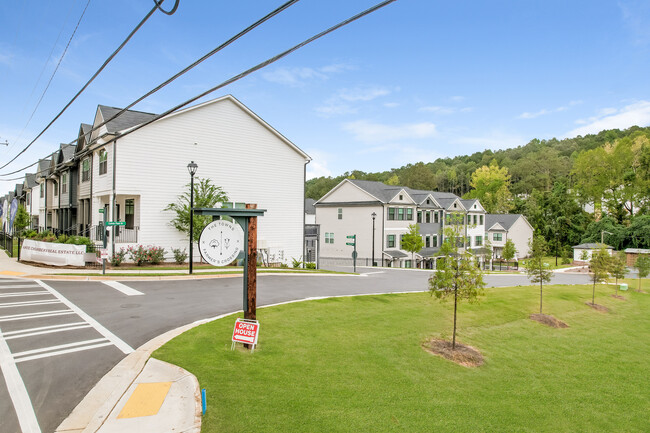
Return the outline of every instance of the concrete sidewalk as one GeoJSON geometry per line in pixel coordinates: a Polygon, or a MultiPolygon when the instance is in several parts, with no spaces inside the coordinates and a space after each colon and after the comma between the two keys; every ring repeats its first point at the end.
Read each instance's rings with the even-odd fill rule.
{"type": "MultiPolygon", "coordinates": [[[[177,432],[201,432],[201,395],[198,382],[195,376],[179,367],[154,359],[150,358],[151,353],[171,339],[192,328],[206,322],[201,321],[172,330],[151,340],[127,356],[101,379],[57,429],[56,433],[100,432],[104,433],[177,432]]],[[[60,269],[46,268],[18,263],[16,259],[8,257],[4,251],[0,251],[0,277],[17,277],[43,279],[50,277],[52,272],[60,272],[60,269]]],[[[195,278],[188,274],[185,278],[195,278]]]]}

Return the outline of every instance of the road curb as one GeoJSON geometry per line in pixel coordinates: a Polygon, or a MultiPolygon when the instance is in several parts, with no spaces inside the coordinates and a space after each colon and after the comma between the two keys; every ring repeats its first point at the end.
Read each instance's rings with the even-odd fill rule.
{"type": "MultiPolygon", "coordinates": [[[[116,406],[143,370],[152,353],[173,338],[195,327],[231,314],[224,315],[191,323],[169,331],[149,341],[124,358],[98,382],[55,431],[55,433],[95,433],[100,429],[116,406]]],[[[201,403],[200,397],[196,403],[194,416],[193,431],[200,432],[201,420],[201,403]]],[[[194,375],[188,372],[195,384],[195,395],[200,395],[198,381],[194,375]]]]}

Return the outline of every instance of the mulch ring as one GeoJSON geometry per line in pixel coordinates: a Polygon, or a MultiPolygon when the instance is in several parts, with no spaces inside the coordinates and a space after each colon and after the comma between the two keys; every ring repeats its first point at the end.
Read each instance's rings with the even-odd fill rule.
{"type": "Polygon", "coordinates": [[[611,311],[606,307],[601,305],[595,304],[590,303],[592,302],[585,302],[585,304],[598,311],[604,313],[608,313],[611,311]]]}
{"type": "Polygon", "coordinates": [[[422,344],[423,348],[430,353],[444,358],[462,366],[469,367],[476,367],[481,366],[484,362],[484,358],[478,350],[470,346],[456,342],[455,350],[452,350],[452,342],[444,340],[432,339],[422,344]]]}
{"type": "Polygon", "coordinates": [[[531,314],[530,319],[532,320],[553,328],[568,328],[569,326],[568,324],[552,316],[547,315],[543,314],[531,314]]]}
{"type": "Polygon", "coordinates": [[[616,299],[617,299],[625,301],[626,299],[626,298],[620,295],[612,294],[611,296],[616,299]]]}

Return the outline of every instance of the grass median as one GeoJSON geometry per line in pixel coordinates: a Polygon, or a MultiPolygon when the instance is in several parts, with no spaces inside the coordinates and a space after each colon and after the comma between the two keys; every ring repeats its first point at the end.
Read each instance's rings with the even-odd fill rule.
{"type": "MultiPolygon", "coordinates": [[[[466,368],[432,355],[421,348],[429,338],[450,338],[453,303],[438,303],[426,293],[338,298],[290,304],[257,310],[261,326],[259,346],[252,354],[241,349],[229,350],[235,315],[190,330],[156,351],[153,356],[180,366],[195,374],[208,396],[208,409],[203,419],[203,432],[308,432],[476,432],[480,431],[527,432],[646,432],[650,397],[646,387],[650,371],[650,322],[649,318],[650,295],[632,291],[624,292],[625,300],[611,298],[613,286],[598,285],[596,302],[609,308],[609,314],[596,311],[584,304],[591,298],[591,286],[551,286],[544,288],[544,311],[570,324],[568,329],[551,329],[528,318],[539,309],[538,286],[487,289],[481,304],[459,304],[458,339],[482,351],[486,364],[477,368],[466,368]]],[[[646,292],[650,287],[650,281],[644,280],[646,292]]]]}

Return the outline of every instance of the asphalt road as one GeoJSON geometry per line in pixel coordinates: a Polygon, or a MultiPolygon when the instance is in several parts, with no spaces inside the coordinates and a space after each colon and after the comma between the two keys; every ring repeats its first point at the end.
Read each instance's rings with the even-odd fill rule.
{"type": "MultiPolygon", "coordinates": [[[[52,433],[96,383],[132,349],[167,331],[198,320],[240,310],[243,303],[241,277],[201,280],[149,281],[131,281],[112,286],[102,282],[35,281],[15,279],[0,279],[0,359],[3,375],[0,381],[0,433],[40,431],[52,433]]],[[[330,275],[325,276],[274,275],[258,274],[258,306],[314,297],[426,290],[430,272],[394,269],[358,268],[361,276],[330,275]]],[[[498,287],[531,284],[524,275],[489,275],[485,277],[489,286],[498,287]]],[[[588,282],[588,275],[556,274],[553,280],[554,284],[583,284],[588,282]]]]}

